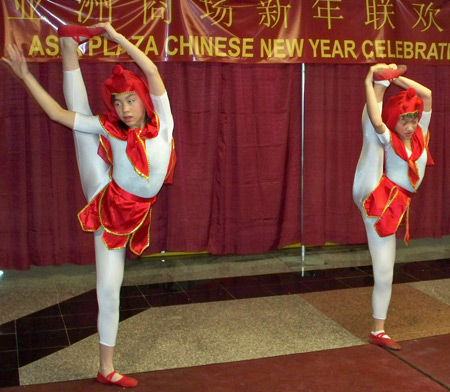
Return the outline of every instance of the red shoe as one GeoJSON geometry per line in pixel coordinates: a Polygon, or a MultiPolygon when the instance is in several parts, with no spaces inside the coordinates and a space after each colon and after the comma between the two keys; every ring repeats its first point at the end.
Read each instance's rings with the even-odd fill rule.
{"type": "Polygon", "coordinates": [[[397,69],[389,68],[380,68],[373,72],[373,80],[376,81],[380,81],[387,80],[391,82],[392,82],[393,79],[397,78],[405,73],[407,69],[407,65],[398,65],[397,69]]]}
{"type": "Polygon", "coordinates": [[[91,28],[84,26],[64,25],[58,28],[58,37],[72,37],[79,45],[81,42],[81,38],[89,38],[100,35],[105,32],[105,29],[98,27],[91,28]]]}
{"type": "Polygon", "coordinates": [[[370,334],[369,341],[372,345],[373,344],[393,350],[401,350],[401,346],[394,340],[389,337],[385,332],[380,332],[380,333],[376,335],[370,334]]]}
{"type": "Polygon", "coordinates": [[[134,387],[138,385],[138,381],[134,378],[123,375],[120,379],[116,381],[112,381],[112,379],[116,373],[115,370],[108,375],[105,378],[99,371],[97,375],[97,380],[99,383],[113,385],[122,386],[120,387],[129,388],[134,387]]]}

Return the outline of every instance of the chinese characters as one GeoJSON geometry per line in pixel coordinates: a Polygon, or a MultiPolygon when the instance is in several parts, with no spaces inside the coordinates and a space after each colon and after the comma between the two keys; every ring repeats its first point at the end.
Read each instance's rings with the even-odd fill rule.
{"type": "Polygon", "coordinates": [[[172,0],[164,0],[166,1],[161,0],[157,1],[153,0],[144,0],[143,9],[143,23],[144,25],[151,21],[160,20],[169,25],[172,21],[172,0]]]}
{"type": "Polygon", "coordinates": [[[80,6],[78,13],[78,22],[84,24],[89,21],[92,15],[94,10],[98,12],[98,20],[101,21],[112,22],[112,0],[79,0],[80,6]]]}

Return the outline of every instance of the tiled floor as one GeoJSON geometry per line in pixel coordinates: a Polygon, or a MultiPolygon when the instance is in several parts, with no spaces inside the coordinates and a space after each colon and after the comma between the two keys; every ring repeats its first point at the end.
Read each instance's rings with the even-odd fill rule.
{"type": "MultiPolygon", "coordinates": [[[[303,264],[298,248],[247,257],[215,257],[208,255],[145,259],[127,262],[125,279],[121,295],[121,321],[115,361],[118,371],[137,374],[141,384],[136,389],[166,391],[319,391],[323,390],[344,391],[394,390],[423,391],[450,390],[450,238],[413,240],[408,248],[399,242],[393,294],[387,326],[388,333],[403,343],[403,350],[397,354],[366,344],[370,323],[370,298],[373,281],[369,255],[365,246],[343,247],[334,246],[308,249],[303,264]]],[[[72,390],[77,391],[99,390],[104,387],[92,381],[98,367],[96,323],[95,271],[93,266],[66,265],[59,267],[35,267],[26,272],[6,271],[0,282],[0,387],[12,392],[17,390],[34,391],[72,390]]]]}

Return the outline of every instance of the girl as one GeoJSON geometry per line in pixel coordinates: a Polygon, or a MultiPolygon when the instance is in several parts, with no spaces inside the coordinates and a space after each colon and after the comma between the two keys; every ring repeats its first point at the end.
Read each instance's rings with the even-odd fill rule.
{"type": "Polygon", "coordinates": [[[74,130],[77,158],[83,190],[89,203],[78,215],[83,230],[94,232],[97,279],[97,294],[99,307],[98,328],[100,339],[100,366],[97,376],[98,382],[132,388],[138,384],[136,379],[114,372],[113,358],[119,320],[119,296],[123,277],[126,245],[139,256],[149,244],[149,236],[151,208],[164,182],[171,182],[175,160],[172,137],[173,123],[167,92],[155,64],[109,24],[101,23],[91,27],[62,26],[59,30],[63,63],[65,96],[69,110],[65,110],[46,92],[29,71],[23,53],[15,46],[8,46],[9,58],[2,58],[23,82],[40,106],[51,119],[74,130]],[[101,116],[92,116],[78,63],[77,46],[91,37],[100,34],[117,43],[130,55],[145,75],[145,80],[133,72],[125,70],[118,65],[114,67],[112,76],[103,84],[102,93],[108,111],[101,116]],[[98,156],[99,139],[101,147],[98,156]]]}
{"type": "Polygon", "coordinates": [[[384,327],[391,295],[396,248],[396,233],[398,226],[403,222],[406,226],[405,243],[409,241],[409,226],[408,217],[411,198],[422,182],[427,164],[433,164],[431,157],[427,151],[429,133],[428,126],[430,121],[432,104],[431,91],[413,80],[401,76],[406,70],[405,66],[378,64],[371,67],[365,79],[366,103],[362,116],[363,134],[363,147],[356,171],[353,186],[353,198],[362,215],[368,239],[368,244],[373,266],[374,286],[372,297],[373,321],[369,342],[394,350],[400,350],[401,346],[384,332],[384,327]],[[384,93],[392,82],[405,90],[390,99],[383,108],[382,104],[384,93]]]}

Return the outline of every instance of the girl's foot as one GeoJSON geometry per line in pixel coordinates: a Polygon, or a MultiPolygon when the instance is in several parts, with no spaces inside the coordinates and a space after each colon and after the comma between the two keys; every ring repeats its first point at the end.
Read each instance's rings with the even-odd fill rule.
{"type": "Polygon", "coordinates": [[[78,44],[83,42],[90,38],[103,34],[106,31],[100,27],[92,27],[68,25],[64,25],[58,28],[58,35],[60,38],[65,37],[69,37],[73,39],[78,44]]]}
{"type": "Polygon", "coordinates": [[[393,350],[401,350],[401,346],[394,340],[389,337],[383,330],[382,332],[381,332],[377,334],[371,333],[369,339],[369,343],[373,344],[393,350]]]}
{"type": "Polygon", "coordinates": [[[135,379],[131,377],[117,373],[114,371],[107,375],[106,377],[99,371],[97,374],[97,381],[100,383],[104,384],[122,386],[120,387],[129,388],[134,387],[138,385],[138,381],[135,379]]]}
{"type": "Polygon", "coordinates": [[[397,69],[389,68],[382,68],[378,69],[373,72],[373,80],[376,81],[380,81],[387,80],[391,82],[393,81],[393,79],[397,78],[405,73],[407,69],[407,65],[399,65],[398,64],[397,69]]]}

